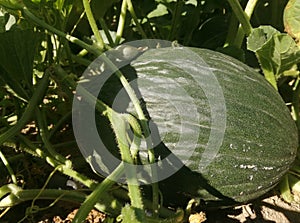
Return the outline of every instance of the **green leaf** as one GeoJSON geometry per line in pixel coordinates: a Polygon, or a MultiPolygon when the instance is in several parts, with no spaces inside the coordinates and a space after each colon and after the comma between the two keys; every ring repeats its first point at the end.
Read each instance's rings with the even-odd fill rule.
{"type": "Polygon", "coordinates": [[[14,30],[3,33],[0,33],[0,71],[1,73],[0,78],[19,96],[25,99],[29,99],[33,89],[32,90],[33,82],[32,84],[33,76],[33,64],[34,58],[38,44],[40,39],[40,35],[30,30],[14,30]]]}
{"type": "Polygon", "coordinates": [[[274,28],[270,26],[260,26],[260,27],[253,29],[252,33],[249,36],[247,40],[247,49],[251,51],[255,52],[261,49],[264,45],[268,43],[268,41],[271,41],[273,35],[276,34],[277,34],[281,33],[274,28]]]}
{"type": "Polygon", "coordinates": [[[254,29],[248,38],[247,42],[247,46],[248,50],[255,52],[257,58],[259,62],[263,72],[268,80],[274,85],[277,82],[273,80],[275,80],[290,73],[289,70],[294,71],[295,65],[300,62],[300,51],[298,47],[292,37],[284,33],[281,33],[275,29],[270,26],[261,26],[254,29]]]}
{"type": "Polygon", "coordinates": [[[147,16],[148,18],[159,17],[165,15],[167,15],[169,13],[167,8],[166,6],[162,4],[158,4],[156,9],[150,12],[147,16]]]}
{"type": "Polygon", "coordinates": [[[290,0],[286,6],[284,10],[284,14],[283,16],[285,31],[290,35],[298,40],[300,39],[300,0],[290,0]]]}

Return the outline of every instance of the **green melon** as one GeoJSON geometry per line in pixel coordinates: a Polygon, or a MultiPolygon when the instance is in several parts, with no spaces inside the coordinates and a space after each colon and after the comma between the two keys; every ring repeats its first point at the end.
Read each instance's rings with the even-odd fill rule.
{"type": "MultiPolygon", "coordinates": [[[[179,167],[178,163],[183,164],[180,170],[159,182],[159,187],[166,205],[186,205],[190,198],[200,198],[212,205],[231,205],[237,202],[247,202],[264,194],[275,186],[289,169],[295,158],[298,145],[298,136],[296,127],[289,110],[276,90],[258,73],[251,68],[237,60],[223,54],[204,49],[181,47],[149,49],[141,55],[131,61],[130,65],[122,69],[141,101],[145,112],[151,121],[149,123],[155,145],[155,153],[158,161],[167,160],[170,154],[175,154],[178,159],[158,168],[158,173],[161,177],[174,167],[179,167]]],[[[118,97],[122,87],[117,77],[113,74],[100,90],[99,98],[119,112],[129,112],[134,114],[132,106],[128,97],[118,97]]],[[[119,152],[115,142],[115,137],[106,118],[97,116],[98,132],[105,146],[112,154],[120,159],[119,152]]],[[[84,154],[95,170],[107,169],[112,171],[112,160],[101,158],[101,152],[106,149],[95,146],[94,150],[84,154]]]]}
{"type": "Polygon", "coordinates": [[[168,151],[178,154],[180,160],[184,160],[186,165],[174,175],[160,182],[160,188],[167,203],[176,205],[183,204],[191,198],[197,197],[209,201],[217,201],[226,204],[238,202],[246,202],[262,195],[274,187],[288,170],[295,158],[298,145],[298,137],[296,127],[288,109],[281,97],[269,83],[258,73],[251,68],[237,60],[225,55],[205,49],[176,47],[148,50],[130,63],[136,73],[137,81],[135,86],[137,93],[145,103],[145,107],[149,116],[157,127],[163,144],[159,144],[155,150],[158,158],[162,159],[168,155],[168,151]]]}

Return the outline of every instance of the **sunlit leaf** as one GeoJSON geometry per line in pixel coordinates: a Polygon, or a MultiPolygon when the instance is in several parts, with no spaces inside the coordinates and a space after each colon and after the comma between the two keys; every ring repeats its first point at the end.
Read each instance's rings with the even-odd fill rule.
{"type": "Polygon", "coordinates": [[[166,6],[162,4],[158,4],[156,9],[150,12],[147,17],[150,18],[162,16],[168,14],[168,10],[166,6]]]}
{"type": "Polygon", "coordinates": [[[262,69],[265,75],[272,73],[275,77],[277,79],[284,75],[290,73],[286,71],[294,69],[295,64],[300,63],[300,51],[298,47],[292,37],[284,33],[281,33],[275,29],[270,26],[260,26],[252,31],[247,41],[247,46],[248,50],[255,52],[262,69]]]}
{"type": "Polygon", "coordinates": [[[261,26],[255,29],[254,29],[250,36],[248,38],[247,46],[248,50],[255,52],[261,49],[264,45],[268,43],[268,41],[272,41],[272,37],[274,34],[278,34],[281,33],[274,28],[270,26],[261,26]]]}
{"type": "Polygon", "coordinates": [[[8,23],[9,18],[9,14],[7,14],[7,13],[3,15],[0,13],[0,33],[5,32],[5,28],[7,21],[8,23]]]}
{"type": "Polygon", "coordinates": [[[298,40],[300,39],[300,0],[290,0],[286,6],[284,12],[284,17],[283,15],[284,22],[284,26],[287,33],[298,40]]]}

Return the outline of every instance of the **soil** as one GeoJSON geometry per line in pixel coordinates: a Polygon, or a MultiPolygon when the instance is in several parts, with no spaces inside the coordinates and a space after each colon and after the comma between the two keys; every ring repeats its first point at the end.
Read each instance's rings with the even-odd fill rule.
{"type": "MultiPolygon", "coordinates": [[[[196,213],[190,216],[189,223],[300,223],[300,203],[289,204],[285,202],[280,198],[276,194],[272,196],[255,202],[250,204],[239,206],[234,208],[204,212],[196,213]]],[[[60,216],[54,216],[50,218],[46,216],[41,220],[37,223],[71,223],[73,218],[76,213],[78,209],[74,209],[64,218],[60,216]]],[[[97,211],[93,209],[87,218],[85,223],[97,223],[104,222],[105,216],[104,214],[97,211]]]]}
{"type": "Polygon", "coordinates": [[[215,212],[210,213],[206,213],[207,217],[207,223],[269,223],[300,223],[300,205],[295,203],[293,204],[289,204],[284,201],[276,195],[258,201],[254,203],[236,207],[230,210],[222,210],[215,212]]]}

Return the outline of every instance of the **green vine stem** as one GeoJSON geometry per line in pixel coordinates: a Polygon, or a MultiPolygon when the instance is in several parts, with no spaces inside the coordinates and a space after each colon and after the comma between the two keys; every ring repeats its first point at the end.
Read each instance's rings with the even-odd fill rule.
{"type": "Polygon", "coordinates": [[[113,40],[109,30],[106,24],[104,19],[103,18],[99,18],[99,22],[102,28],[103,31],[104,29],[104,32],[109,43],[112,48],[113,46],[114,48],[115,44],[113,40]]]}
{"type": "MultiPolygon", "coordinates": [[[[46,181],[43,186],[40,190],[40,191],[32,200],[30,208],[27,210],[34,210],[36,205],[35,206],[36,201],[40,198],[40,196],[42,193],[46,188],[46,187],[49,183],[49,182],[57,170],[58,170],[59,166],[55,167],[57,168],[53,168],[55,169],[51,172],[46,180],[46,181]]],[[[59,196],[58,198],[60,198],[59,196]]]]}
{"type": "Polygon", "coordinates": [[[2,134],[0,136],[0,145],[1,145],[9,139],[14,136],[18,134],[18,133],[28,122],[32,117],[34,113],[34,111],[36,107],[42,99],[46,90],[48,87],[50,72],[49,70],[46,70],[42,79],[38,84],[37,87],[32,96],[22,116],[15,125],[2,134]]]}
{"type": "Polygon", "coordinates": [[[291,203],[293,201],[293,197],[291,193],[289,182],[288,175],[286,174],[283,178],[279,184],[280,193],[282,197],[286,202],[291,203]]]}
{"type": "MultiPolygon", "coordinates": [[[[131,87],[127,80],[121,72],[117,69],[116,74],[120,80],[133,104],[138,115],[139,120],[141,121],[141,125],[145,135],[147,142],[150,163],[155,163],[155,158],[154,151],[152,147],[152,143],[150,137],[150,131],[147,122],[147,120],[140,105],[139,101],[134,91],[131,87]]],[[[115,112],[108,106],[101,101],[96,99],[96,109],[100,112],[105,116],[108,117],[111,122],[114,122],[114,118],[119,116],[119,114],[115,112]]],[[[159,204],[158,193],[159,192],[157,182],[152,185],[153,189],[153,209],[155,213],[158,213],[159,204]]],[[[71,87],[74,89],[76,88],[76,81],[65,78],[67,75],[65,71],[60,67],[56,65],[55,71],[61,79],[66,79],[71,87]]],[[[84,95],[87,101],[92,102],[95,100],[95,97],[88,92],[88,91],[79,86],[77,88],[81,95],[84,95]]],[[[103,60],[109,67],[113,68],[116,66],[105,56],[101,56],[103,60]]],[[[121,140],[118,137],[124,136],[118,133],[118,125],[115,125],[114,128],[115,134],[117,134],[117,140],[121,140]]],[[[152,174],[155,182],[156,182],[157,176],[156,170],[152,170],[152,174]]],[[[121,143],[126,141],[122,140],[119,145],[120,147],[124,146],[121,143]]],[[[137,191],[137,187],[133,186],[133,191],[137,191]]],[[[133,194],[137,194],[140,192],[134,192],[133,194]]],[[[124,147],[124,152],[126,149],[124,147]]],[[[122,150],[122,148],[119,149],[122,150]]]]}
{"type": "Polygon", "coordinates": [[[226,39],[223,47],[232,46],[236,45],[235,44],[235,40],[237,33],[237,32],[239,25],[238,21],[235,15],[236,14],[232,14],[230,18],[228,29],[228,31],[226,39]]]}
{"type": "MultiPolygon", "coordinates": [[[[54,67],[53,68],[53,72],[62,80],[66,81],[66,85],[67,85],[72,89],[76,89],[76,86],[79,93],[80,92],[81,95],[84,95],[85,99],[90,103],[92,103],[94,102],[96,98],[89,92],[85,89],[83,88],[79,85],[77,86],[77,83],[72,79],[68,78],[68,75],[65,70],[58,65],[54,67]]],[[[109,115],[112,111],[112,109],[107,105],[103,102],[99,100],[96,100],[96,109],[105,116],[108,117],[108,113],[109,115]]]]}
{"type": "Polygon", "coordinates": [[[15,174],[14,173],[14,172],[5,156],[2,152],[0,148],[0,158],[3,163],[5,166],[7,170],[10,175],[11,179],[14,184],[17,184],[17,179],[15,174]]]}
{"type": "Polygon", "coordinates": [[[299,130],[300,128],[300,119],[299,115],[300,109],[299,97],[300,93],[300,82],[299,78],[298,78],[295,83],[293,90],[292,105],[292,114],[298,128],[299,130]]]}
{"type": "MultiPolygon", "coordinates": [[[[26,151],[30,151],[47,162],[50,165],[55,168],[63,174],[68,176],[77,181],[81,183],[87,187],[92,190],[96,189],[98,185],[98,183],[93,180],[90,179],[84,175],[80,173],[75,170],[71,169],[69,165],[60,164],[59,162],[51,157],[50,157],[42,150],[38,148],[29,140],[24,136],[21,135],[19,136],[22,141],[27,147],[26,151]]],[[[98,201],[100,200],[106,205],[102,205],[100,211],[101,211],[105,213],[112,213],[110,209],[106,209],[110,207],[119,211],[120,211],[122,206],[120,202],[117,201],[114,197],[107,193],[106,193],[102,195],[101,200],[98,196],[98,201]]],[[[40,197],[44,196],[41,193],[40,197]]],[[[115,212],[118,213],[120,212],[115,212]]]]}
{"type": "Polygon", "coordinates": [[[176,4],[175,9],[173,13],[172,20],[171,30],[168,37],[169,40],[173,41],[175,37],[175,34],[177,31],[178,24],[180,20],[182,10],[183,4],[184,6],[184,1],[182,0],[178,0],[177,2],[176,0],[176,4]]]}
{"type": "Polygon", "coordinates": [[[78,25],[82,20],[84,17],[85,13],[84,9],[83,11],[74,25],[71,31],[70,30],[70,35],[72,35],[75,31],[78,26],[78,25]]]}
{"type": "Polygon", "coordinates": [[[250,23],[249,18],[243,10],[238,0],[228,0],[229,3],[234,13],[242,26],[243,29],[245,34],[248,35],[251,33],[252,27],[250,23]]]}
{"type": "MultiPolygon", "coordinates": [[[[1,187],[0,190],[0,197],[7,195],[7,196],[0,200],[0,208],[8,207],[12,207],[23,202],[32,200],[37,197],[40,200],[54,200],[58,198],[63,201],[78,203],[83,203],[87,196],[84,192],[68,190],[54,189],[46,189],[42,190],[38,189],[29,189],[25,190],[13,184],[9,184],[1,187]]],[[[113,215],[118,215],[120,210],[121,209],[114,208],[114,205],[105,208],[110,209],[110,213],[113,215]]],[[[104,210],[103,204],[96,202],[95,207],[97,209],[100,211],[104,210]]],[[[99,202],[99,196],[98,199],[99,202]]]]}
{"type": "Polygon", "coordinates": [[[245,9],[245,11],[244,12],[238,0],[228,0],[229,3],[236,17],[240,23],[241,25],[238,29],[237,34],[235,40],[235,46],[239,47],[240,48],[245,35],[248,37],[252,30],[251,22],[250,24],[250,18],[253,12],[255,7],[258,0],[249,0],[245,9]]]}
{"type": "Polygon", "coordinates": [[[127,122],[133,130],[133,135],[134,133],[133,139],[131,143],[130,148],[131,154],[135,164],[137,164],[138,154],[140,148],[141,140],[143,136],[142,135],[142,131],[140,125],[137,120],[133,115],[129,114],[123,114],[123,116],[126,120],[127,122]]]}
{"type": "Polygon", "coordinates": [[[124,169],[123,164],[122,162],[114,171],[99,184],[97,186],[90,195],[88,195],[84,202],[82,204],[75,216],[73,220],[73,223],[79,223],[84,222],[84,221],[89,213],[97,203],[99,200],[99,198],[103,196],[104,192],[108,190],[124,173],[124,169]]]}
{"type": "Polygon", "coordinates": [[[131,0],[126,0],[127,2],[128,11],[129,11],[137,27],[137,28],[139,31],[143,39],[147,39],[147,36],[138,20],[138,19],[135,12],[133,5],[131,0]]]}
{"type": "MultiPolygon", "coordinates": [[[[123,86],[133,104],[138,116],[139,121],[140,119],[141,126],[145,136],[147,145],[149,161],[150,163],[154,163],[156,162],[155,157],[155,155],[152,143],[150,131],[148,124],[148,121],[142,109],[138,98],[125,77],[122,73],[122,72],[117,69],[116,74],[123,86]]],[[[158,184],[153,182],[152,186],[153,194],[153,209],[154,215],[157,215],[159,207],[159,195],[158,197],[159,191],[158,184]]],[[[103,56],[102,58],[103,60],[109,67],[114,68],[115,66],[107,57],[103,56]]],[[[157,182],[157,171],[153,166],[151,170],[152,172],[152,177],[154,182],[157,182]]]]}
{"type": "Polygon", "coordinates": [[[125,0],[122,1],[120,16],[119,19],[118,26],[116,34],[115,45],[119,45],[123,34],[125,23],[127,8],[127,1],[125,0]]]}
{"type": "Polygon", "coordinates": [[[83,0],[83,4],[89,24],[95,37],[97,45],[98,45],[101,51],[104,51],[105,45],[102,37],[100,33],[93,15],[90,5],[89,0],[83,0]]]}
{"type": "Polygon", "coordinates": [[[87,187],[91,189],[95,188],[97,184],[96,182],[83,175],[72,169],[71,169],[69,165],[60,164],[57,160],[45,153],[42,149],[38,148],[28,139],[24,136],[20,134],[18,137],[24,144],[23,149],[30,154],[37,156],[44,160],[50,165],[55,168],[59,166],[58,171],[72,178],[81,183],[87,187]]]}
{"type": "Polygon", "coordinates": [[[67,112],[57,121],[55,126],[49,131],[48,138],[50,139],[59,129],[67,120],[68,119],[71,117],[72,111],[68,111],[70,112],[67,112]]]}
{"type": "Polygon", "coordinates": [[[48,127],[46,122],[46,118],[42,112],[38,107],[35,111],[35,113],[37,116],[37,123],[39,128],[39,132],[45,147],[50,155],[62,164],[66,163],[67,159],[60,154],[56,152],[49,140],[49,134],[48,127]]]}
{"type": "MultiPolygon", "coordinates": [[[[259,0],[249,0],[246,6],[244,12],[245,10],[245,13],[249,19],[250,22],[250,19],[254,11],[254,9],[258,1],[259,0]]],[[[237,32],[236,40],[235,41],[236,45],[240,48],[242,44],[245,34],[242,27],[240,25],[237,32]]],[[[247,37],[249,34],[251,33],[247,34],[247,37]]]]}
{"type": "Polygon", "coordinates": [[[61,37],[66,39],[72,43],[76,44],[84,49],[85,49],[91,53],[92,53],[97,56],[98,56],[103,52],[98,48],[97,48],[94,46],[90,45],[75,37],[65,33],[59,30],[48,24],[34,15],[30,11],[27,7],[24,7],[22,10],[23,13],[25,18],[27,18],[31,20],[38,25],[61,37]]]}
{"type": "MultiPolygon", "coordinates": [[[[159,216],[163,218],[169,218],[173,216],[174,216],[174,211],[173,211],[170,209],[163,206],[160,206],[159,211],[159,216]]],[[[117,197],[122,200],[126,201],[129,200],[128,194],[123,192],[126,189],[121,189],[119,190],[113,190],[112,193],[115,197],[117,197]]],[[[153,204],[152,205],[152,201],[151,201],[146,198],[144,198],[143,201],[146,209],[151,209],[153,204]]]]}
{"type": "Polygon", "coordinates": [[[263,68],[263,72],[266,79],[275,89],[277,91],[278,91],[277,82],[274,74],[272,70],[264,69],[263,68]]]}
{"type": "MultiPolygon", "coordinates": [[[[123,116],[113,110],[108,106],[101,101],[97,99],[96,105],[96,109],[104,115],[109,119],[113,127],[122,156],[122,160],[129,163],[133,164],[133,163],[129,149],[129,147],[124,144],[127,140],[126,136],[126,132],[122,131],[126,130],[125,123],[123,116]]],[[[128,173],[128,187],[131,200],[133,206],[139,208],[137,209],[142,209],[143,207],[141,196],[136,177],[136,174],[133,169],[130,170],[134,172],[128,173]]],[[[88,92],[88,91],[79,86],[78,85],[77,89],[84,96],[87,101],[92,102],[95,100],[95,97],[88,92]]],[[[55,69],[57,74],[61,75],[63,79],[66,75],[65,71],[61,68],[57,66],[55,69]]],[[[76,83],[72,80],[67,79],[72,88],[76,88],[76,83]]],[[[105,57],[102,57],[109,63],[113,63],[105,57]]],[[[128,82],[126,82],[130,88],[129,90],[133,91],[128,82]]],[[[123,79],[125,77],[122,75],[123,79]]],[[[134,97],[138,100],[136,96],[134,97]]],[[[135,92],[130,92],[133,93],[135,92]]]]}
{"type": "Polygon", "coordinates": [[[137,174],[133,159],[131,155],[130,148],[127,142],[127,135],[126,131],[127,127],[127,123],[125,118],[114,112],[110,118],[110,121],[115,132],[118,145],[119,146],[122,159],[122,161],[126,163],[126,169],[124,168],[127,181],[128,185],[129,195],[131,202],[131,206],[135,208],[136,208],[138,217],[141,221],[142,222],[144,222],[144,208],[142,200],[142,196],[139,187],[139,183],[137,179],[137,174]]]}

